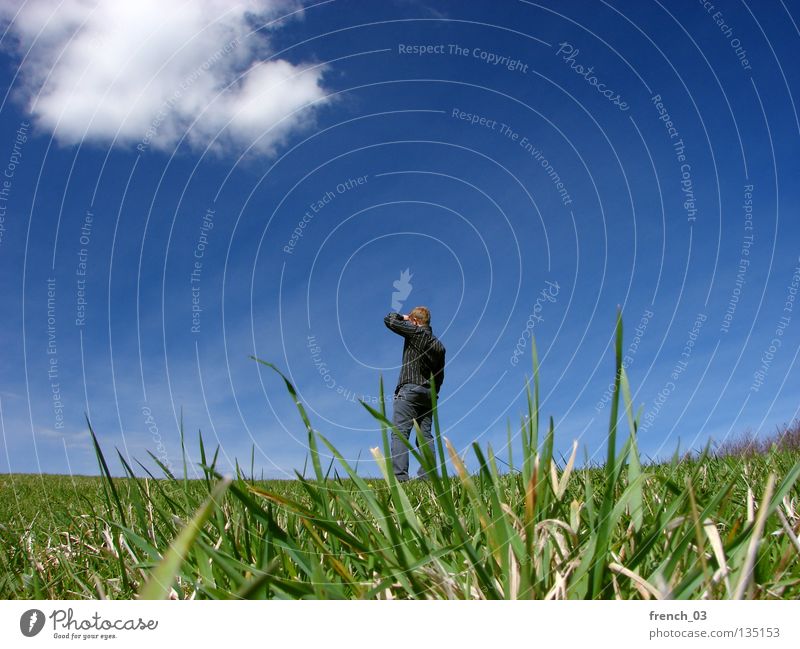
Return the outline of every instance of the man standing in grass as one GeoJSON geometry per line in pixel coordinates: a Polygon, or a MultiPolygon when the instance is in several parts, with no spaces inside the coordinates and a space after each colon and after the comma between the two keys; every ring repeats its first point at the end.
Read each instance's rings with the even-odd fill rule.
{"type": "MultiPolygon", "coordinates": [[[[432,435],[431,388],[435,389],[437,397],[444,379],[445,347],[433,334],[430,325],[430,312],[427,307],[417,306],[406,316],[392,311],[383,319],[387,327],[404,338],[402,365],[393,400],[393,423],[397,430],[392,432],[392,460],[394,474],[400,482],[408,480],[409,457],[408,448],[398,436],[398,431],[407,441],[414,421],[419,425],[423,443],[433,453],[432,435]],[[432,374],[434,386],[429,383],[432,374]]],[[[415,443],[419,449],[424,452],[418,435],[415,443]]],[[[418,477],[425,477],[425,470],[420,466],[418,477]]]]}

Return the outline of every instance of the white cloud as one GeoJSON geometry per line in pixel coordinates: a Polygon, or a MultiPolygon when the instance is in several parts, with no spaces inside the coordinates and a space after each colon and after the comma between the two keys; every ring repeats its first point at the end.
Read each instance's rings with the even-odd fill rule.
{"type": "Polygon", "coordinates": [[[37,427],[35,434],[37,438],[51,441],[55,441],[65,443],[67,447],[85,448],[87,449],[92,447],[91,437],[88,429],[82,430],[67,430],[63,429],[60,431],[45,427],[37,427]]]}
{"type": "Polygon", "coordinates": [[[49,0],[29,0],[0,5],[0,21],[9,26],[15,44],[11,46],[20,61],[20,75],[15,82],[17,97],[25,103],[37,125],[51,131],[63,145],[84,141],[169,150],[184,136],[195,148],[203,148],[214,140],[215,147],[256,145],[258,151],[270,153],[294,130],[313,125],[315,107],[326,101],[322,81],[324,68],[313,63],[296,64],[270,56],[269,33],[303,15],[298,0],[249,0],[241,3],[228,0],[64,0],[58,4],[49,0]],[[268,22],[296,11],[290,19],[268,22]],[[254,26],[269,26],[253,34],[254,26]],[[300,111],[309,102],[319,102],[300,111]]]}

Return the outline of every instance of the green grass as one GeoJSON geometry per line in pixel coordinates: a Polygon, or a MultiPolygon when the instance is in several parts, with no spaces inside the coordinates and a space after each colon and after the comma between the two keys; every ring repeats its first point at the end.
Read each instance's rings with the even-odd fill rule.
{"type": "Polygon", "coordinates": [[[518,432],[521,455],[502,459],[517,468],[500,473],[493,449],[471,446],[479,470],[471,475],[434,420],[435,452],[422,458],[412,446],[409,451],[433,473],[431,481],[396,482],[388,458],[390,427],[385,410],[366,407],[382,426],[381,445],[371,450],[383,480],[364,480],[310,421],[290,382],[283,379],[308,435],[312,476],[290,481],[258,481],[238,468],[234,479],[225,479],[216,471],[216,452],[209,458],[200,436],[202,480],[175,479],[163,466],[156,477],[143,466],[136,472],[117,454],[127,478],[111,478],[106,456],[95,440],[101,477],[0,475],[0,598],[523,598],[556,599],[615,598],[723,598],[796,599],[800,597],[800,502],[797,485],[800,474],[800,449],[784,435],[747,452],[702,453],[660,464],[641,465],[636,442],[637,423],[621,358],[622,326],[618,319],[615,380],[606,463],[600,468],[574,469],[576,444],[571,457],[558,462],[553,456],[555,433],[552,419],[540,429],[537,358],[534,351],[534,377],[528,392],[528,412],[518,432]]]}

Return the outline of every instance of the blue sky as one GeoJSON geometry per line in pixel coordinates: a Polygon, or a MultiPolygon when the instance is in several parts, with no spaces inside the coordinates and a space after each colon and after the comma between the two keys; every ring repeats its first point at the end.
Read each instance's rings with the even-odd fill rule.
{"type": "Polygon", "coordinates": [[[257,474],[290,478],[308,453],[303,425],[278,375],[247,358],[252,354],[278,365],[294,383],[313,422],[366,475],[377,475],[368,449],[379,444],[379,430],[358,399],[375,400],[380,375],[392,392],[403,343],[382,324],[404,269],[412,273],[402,310],[421,304],[431,308],[433,329],[447,347],[447,373],[439,404],[443,433],[461,450],[476,440],[506,458],[506,422],[518,429],[533,335],[540,351],[542,415],[555,417],[557,450],[567,452],[574,439],[597,461],[605,450],[616,309],[623,308],[627,368],[636,404],[644,409],[639,441],[644,457],[661,457],[750,429],[764,435],[798,414],[800,327],[800,226],[797,219],[800,130],[796,58],[800,9],[796,2],[474,2],[303,3],[280,1],[177,3],[165,14],[161,3],[32,3],[2,9],[0,163],[0,293],[2,300],[0,395],[4,472],[97,473],[84,415],[88,413],[102,446],[153,466],[148,450],[180,472],[180,413],[195,462],[199,429],[227,471],[237,457],[249,469],[253,444],[257,474]]]}

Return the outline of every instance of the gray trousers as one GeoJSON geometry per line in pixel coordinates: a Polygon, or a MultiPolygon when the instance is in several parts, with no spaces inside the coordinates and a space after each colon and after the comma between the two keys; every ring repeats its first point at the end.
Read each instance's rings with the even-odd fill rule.
{"type": "MultiPolygon", "coordinates": [[[[429,388],[411,384],[404,384],[394,396],[393,405],[393,417],[392,422],[407,441],[413,426],[413,419],[419,425],[422,437],[422,444],[427,445],[431,452],[434,452],[431,430],[432,423],[431,402],[431,393],[429,388]]],[[[392,456],[393,472],[399,481],[409,480],[409,450],[393,430],[392,435],[392,456]]],[[[418,477],[425,477],[426,473],[421,465],[418,472],[418,477]]],[[[422,452],[421,441],[417,435],[416,446],[422,452]]]]}

